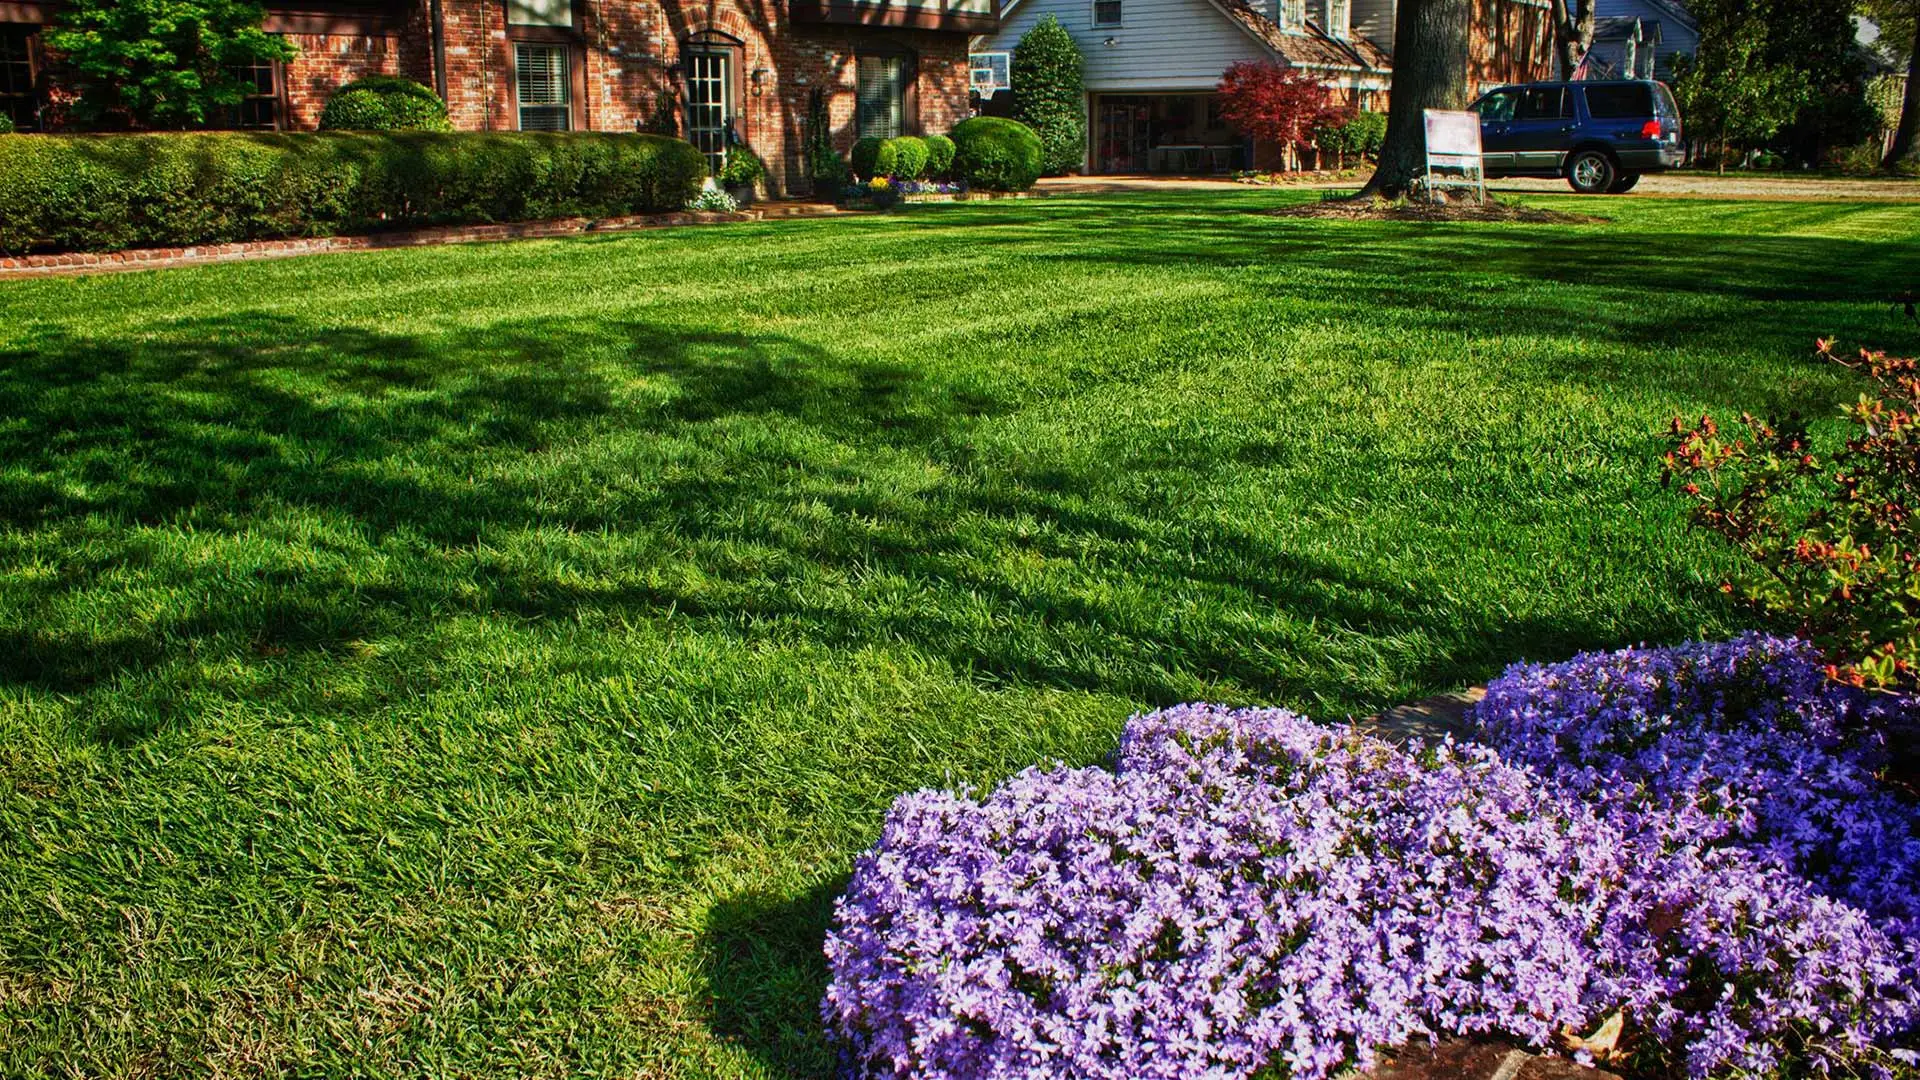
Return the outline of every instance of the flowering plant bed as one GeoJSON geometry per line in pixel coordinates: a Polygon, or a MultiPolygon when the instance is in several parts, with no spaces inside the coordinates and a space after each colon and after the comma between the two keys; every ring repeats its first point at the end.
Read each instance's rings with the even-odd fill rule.
{"type": "Polygon", "coordinates": [[[841,204],[849,208],[886,208],[902,203],[950,202],[987,197],[1007,197],[1006,193],[973,192],[964,181],[901,180],[882,177],[866,183],[850,185],[843,191],[841,204]]]}
{"type": "Polygon", "coordinates": [[[1912,1060],[1920,934],[1915,918],[1920,816],[1876,786],[1878,720],[1905,705],[1832,686],[1804,646],[1755,636],[1724,645],[1633,651],[1509,671],[1480,706],[1493,745],[1399,748],[1283,711],[1181,706],[1130,721],[1111,768],[1026,770],[989,795],[920,791],[897,802],[874,849],[860,859],[826,944],[832,977],[822,1012],[858,1075],[933,1077],[1322,1077],[1375,1063],[1380,1049],[1451,1034],[1491,1033],[1607,1057],[1614,1067],[1644,1075],[1782,1074],[1839,1070],[1885,1077],[1912,1060]]]}

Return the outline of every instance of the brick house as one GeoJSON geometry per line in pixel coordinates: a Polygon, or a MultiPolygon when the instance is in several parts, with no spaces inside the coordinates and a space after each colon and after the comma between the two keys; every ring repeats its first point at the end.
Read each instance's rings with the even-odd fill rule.
{"type": "MultiPolygon", "coordinates": [[[[298,46],[298,58],[246,72],[258,89],[233,118],[234,127],[312,130],[333,88],[370,72],[406,75],[436,88],[446,100],[458,130],[570,129],[632,132],[670,115],[678,132],[717,157],[731,133],[765,158],[776,190],[802,187],[801,147],[812,95],[824,95],[837,145],[843,152],[862,134],[942,133],[968,115],[968,36],[997,27],[995,0],[472,0],[269,0],[266,27],[298,46]]],[[[39,32],[57,12],[58,0],[0,0],[0,107],[25,131],[58,128],[58,94],[39,32]]]]}
{"type": "MultiPolygon", "coordinates": [[[[1271,61],[1311,74],[1332,88],[1337,100],[1366,110],[1385,111],[1391,82],[1397,0],[1003,0],[999,28],[974,39],[977,52],[1006,52],[1041,19],[1053,15],[1077,42],[1084,60],[1088,143],[1084,164],[1089,173],[1185,172],[1277,167],[1281,157],[1278,146],[1252,145],[1220,118],[1215,89],[1225,68],[1238,61],[1271,61]]],[[[1549,0],[1474,0],[1469,89],[1553,78],[1553,32],[1549,0]]],[[[1006,110],[1005,95],[996,95],[986,111],[1006,110]]]]}

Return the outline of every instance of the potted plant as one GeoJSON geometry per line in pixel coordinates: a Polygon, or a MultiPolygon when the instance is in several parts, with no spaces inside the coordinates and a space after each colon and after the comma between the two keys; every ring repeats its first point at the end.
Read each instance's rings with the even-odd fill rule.
{"type": "Polygon", "coordinates": [[[740,206],[754,202],[757,185],[765,178],[765,166],[761,159],[749,148],[743,145],[736,145],[728,149],[722,166],[715,178],[740,206]]]}

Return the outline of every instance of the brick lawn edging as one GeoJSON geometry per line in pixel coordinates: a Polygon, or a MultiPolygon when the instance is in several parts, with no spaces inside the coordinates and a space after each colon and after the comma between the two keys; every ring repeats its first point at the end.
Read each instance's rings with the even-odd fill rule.
{"type": "Polygon", "coordinates": [[[85,252],[0,257],[0,279],[93,273],[280,258],[306,254],[555,237],[590,233],[763,220],[769,217],[794,217],[836,213],[832,207],[820,207],[811,212],[785,207],[729,213],[680,212],[595,219],[577,217],[517,223],[461,225],[379,233],[240,242],[179,247],[131,249],[115,252],[85,252]]]}
{"type": "MultiPolygon", "coordinates": [[[[529,239],[683,226],[829,216],[873,211],[864,207],[778,201],[731,213],[690,211],[593,219],[579,217],[516,223],[460,225],[378,233],[211,244],[180,247],[130,249],[116,252],[79,252],[0,257],[0,280],[151,269],[280,258],[309,254],[529,239]]],[[[1033,197],[1028,193],[969,193],[972,200],[1033,197]]]]}

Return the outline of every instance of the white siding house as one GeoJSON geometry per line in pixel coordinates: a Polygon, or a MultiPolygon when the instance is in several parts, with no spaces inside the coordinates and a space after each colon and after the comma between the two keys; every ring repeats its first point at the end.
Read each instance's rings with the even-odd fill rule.
{"type": "Polygon", "coordinates": [[[1084,166],[1088,172],[1213,171],[1252,167],[1255,148],[1218,118],[1216,88],[1227,67],[1242,61],[1278,62],[1313,72],[1363,108],[1389,88],[1390,73],[1385,53],[1347,28],[1348,13],[1385,0],[1260,0],[1259,7],[1242,0],[1006,0],[998,32],[973,39],[974,52],[1010,52],[1022,36],[1051,14],[1074,39],[1083,57],[1089,140],[1084,166]],[[1330,34],[1321,27],[1339,19],[1338,29],[1330,34]]]}

